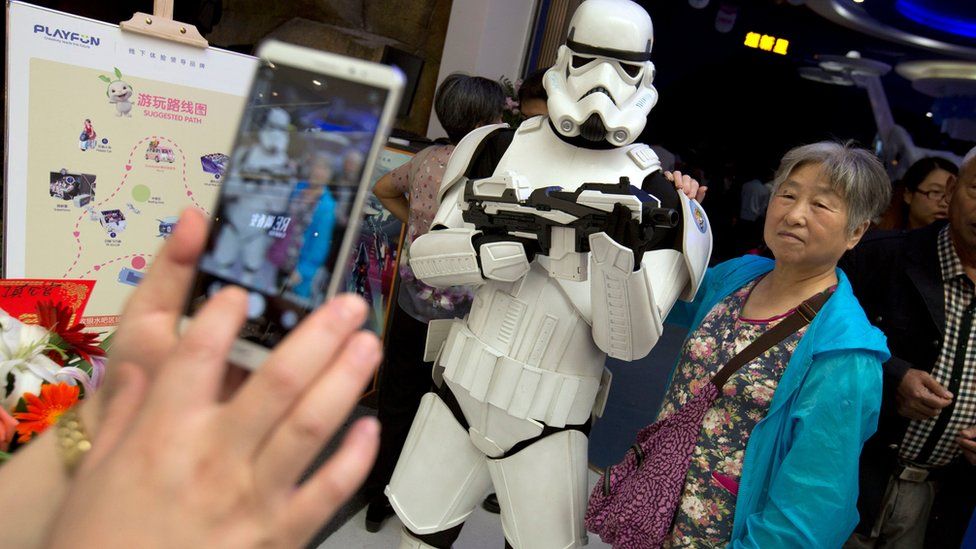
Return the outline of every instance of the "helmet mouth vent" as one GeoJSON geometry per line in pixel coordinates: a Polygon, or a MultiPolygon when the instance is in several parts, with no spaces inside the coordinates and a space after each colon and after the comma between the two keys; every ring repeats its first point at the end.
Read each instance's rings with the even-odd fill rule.
{"type": "Polygon", "coordinates": [[[605,95],[616,105],[616,103],[613,98],[608,89],[602,86],[599,86],[592,89],[585,94],[581,99],[597,93],[602,93],[605,95]]]}
{"type": "Polygon", "coordinates": [[[580,135],[586,140],[595,142],[604,140],[606,136],[606,128],[601,117],[596,113],[592,113],[580,127],[580,135]]]}

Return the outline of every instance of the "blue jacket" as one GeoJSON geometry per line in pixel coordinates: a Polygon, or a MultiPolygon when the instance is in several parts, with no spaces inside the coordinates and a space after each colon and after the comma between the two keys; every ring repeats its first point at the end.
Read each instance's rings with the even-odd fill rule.
{"type": "MultiPolygon", "coordinates": [[[[303,236],[303,243],[300,251],[296,269],[302,277],[301,281],[292,291],[297,294],[308,299],[313,297],[312,283],[319,268],[324,267],[331,248],[333,231],[336,223],[336,202],[327,186],[322,190],[322,194],[313,213],[312,218],[303,236]]],[[[292,200],[309,186],[308,182],[302,181],[297,185],[292,195],[292,200]]]]}
{"type": "MultiPolygon", "coordinates": [[[[858,522],[857,510],[859,457],[863,443],[876,431],[882,393],[882,363],[889,358],[884,334],[868,322],[843,272],[837,269],[838,287],[808,328],[781,377],[768,413],[753,429],[746,447],[729,548],[839,547],[845,542],[858,522]]],[[[773,260],[747,255],[710,268],[694,302],[677,304],[667,320],[695,329],[710,310],[731,293],[773,268],[773,260]]]]}

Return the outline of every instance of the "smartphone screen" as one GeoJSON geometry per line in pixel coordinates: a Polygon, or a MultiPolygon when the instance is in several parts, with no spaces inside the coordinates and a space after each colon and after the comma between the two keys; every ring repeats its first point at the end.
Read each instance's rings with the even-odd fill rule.
{"type": "Polygon", "coordinates": [[[189,314],[225,285],[237,285],[249,290],[248,320],[240,338],[272,348],[308,313],[335,291],[346,274],[340,253],[347,231],[354,231],[360,220],[351,218],[365,164],[381,122],[388,91],[371,85],[264,61],[258,70],[223,181],[206,248],[200,262],[189,314]]]}

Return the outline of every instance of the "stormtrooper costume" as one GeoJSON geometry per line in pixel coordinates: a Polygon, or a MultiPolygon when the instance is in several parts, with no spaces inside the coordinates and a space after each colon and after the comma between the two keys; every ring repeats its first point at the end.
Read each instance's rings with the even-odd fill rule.
{"type": "MultiPolygon", "coordinates": [[[[606,355],[629,361],[646,356],[661,335],[663,320],[677,298],[692,300],[704,274],[711,249],[711,235],[704,212],[661,174],[659,163],[649,147],[634,143],[657,99],[650,56],[653,32],[650,17],[631,0],[586,0],[572,17],[568,40],[544,78],[550,117],[526,120],[515,132],[500,124],[477,129],[460,142],[450,160],[440,192],[442,204],[429,232],[412,243],[410,264],[418,277],[431,286],[478,285],[468,318],[431,322],[425,360],[435,360],[434,376],[441,389],[424,397],[386,493],[405,527],[400,548],[450,547],[467,517],[492,487],[497,492],[506,540],[511,547],[535,549],[577,547],[587,543],[583,520],[587,498],[587,435],[592,415],[600,415],[610,381],[604,367],[606,355]],[[575,228],[552,227],[549,245],[540,252],[536,235],[515,231],[499,236],[466,221],[473,196],[513,196],[524,201],[533,191],[557,186],[573,192],[586,182],[615,183],[623,176],[646,193],[606,194],[584,191],[577,196],[608,212],[624,211],[630,223],[642,200],[676,211],[677,227],[654,230],[653,236],[628,242],[626,231],[605,230],[588,235],[588,251],[580,251],[575,228]]],[[[559,219],[564,213],[536,209],[524,204],[495,204],[486,210],[528,212],[559,219]]]]}
{"type": "MultiPolygon", "coordinates": [[[[267,251],[274,241],[268,233],[268,226],[255,220],[266,220],[270,216],[285,212],[292,185],[290,177],[293,171],[288,154],[291,118],[287,111],[278,107],[269,109],[263,126],[257,132],[257,141],[240,153],[232,170],[231,178],[226,181],[225,200],[223,215],[225,221],[215,243],[213,257],[221,269],[228,274],[232,274],[239,261],[241,281],[250,285],[256,283],[257,274],[267,263],[267,251]]],[[[268,291],[274,291],[274,280],[266,280],[261,286],[268,285],[268,291]]]]}

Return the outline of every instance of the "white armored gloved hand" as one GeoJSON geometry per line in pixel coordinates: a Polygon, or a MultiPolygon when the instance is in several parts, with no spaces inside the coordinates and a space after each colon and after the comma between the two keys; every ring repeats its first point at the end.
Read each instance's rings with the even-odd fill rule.
{"type": "Polygon", "coordinates": [[[481,244],[479,250],[482,272],[485,278],[506,282],[513,282],[518,280],[528,273],[530,267],[528,258],[522,243],[510,241],[496,241],[481,244]]]}

